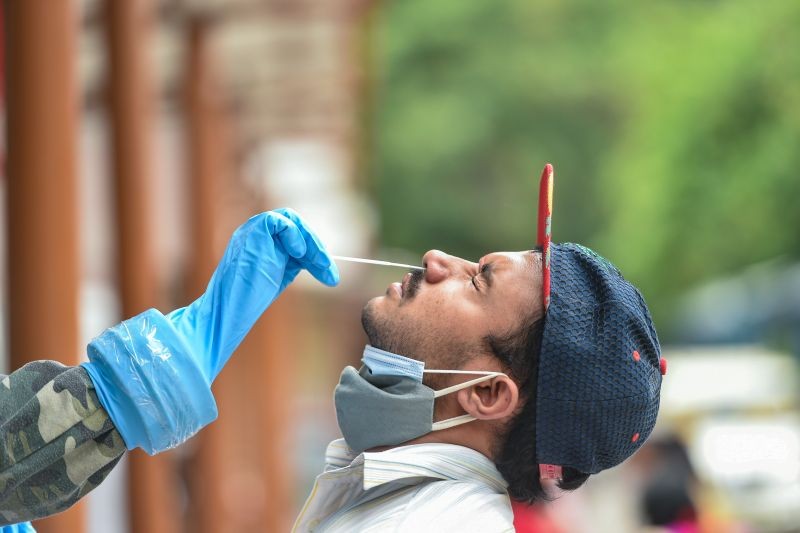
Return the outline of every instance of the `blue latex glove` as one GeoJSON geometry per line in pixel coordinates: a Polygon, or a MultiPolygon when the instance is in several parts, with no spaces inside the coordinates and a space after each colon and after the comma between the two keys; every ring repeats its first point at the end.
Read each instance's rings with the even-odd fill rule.
{"type": "Polygon", "coordinates": [[[25,522],[27,523],[22,523],[8,526],[0,527],[0,533],[37,533],[33,527],[29,522],[25,522]]]}
{"type": "Polygon", "coordinates": [[[90,343],[88,353],[90,362],[83,364],[94,384],[101,403],[111,418],[129,449],[140,447],[151,455],[179,445],[216,418],[217,412],[210,384],[264,310],[304,268],[326,285],[338,284],[338,270],[316,237],[293,210],[282,209],[256,215],[236,230],[204,294],[195,302],[166,316],[152,309],[108,329],[90,343]]]}
{"type": "Polygon", "coordinates": [[[210,382],[214,379],[257,320],[270,304],[295,278],[302,269],[306,269],[319,281],[332,287],[339,283],[338,269],[318,239],[295,211],[284,208],[254,216],[235,231],[219,264],[204,294],[190,305],[172,312],[167,317],[188,344],[210,382]]]}

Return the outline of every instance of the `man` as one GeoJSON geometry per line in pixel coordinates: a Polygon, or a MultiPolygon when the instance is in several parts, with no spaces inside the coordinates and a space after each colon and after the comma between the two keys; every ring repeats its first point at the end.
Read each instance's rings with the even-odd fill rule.
{"type": "Polygon", "coordinates": [[[70,368],[51,361],[31,362],[8,376],[0,376],[0,533],[18,533],[34,531],[26,521],[63,511],[102,482],[127,449],[139,447],[153,454],[179,445],[217,417],[216,407],[210,385],[263,311],[304,268],[322,283],[332,286],[338,283],[338,271],[320,242],[300,217],[287,208],[254,216],[236,230],[203,295],[188,306],[164,315],[153,308],[105,331],[88,345],[89,363],[70,368]]]}
{"type": "MultiPolygon", "coordinates": [[[[338,421],[345,438],[329,445],[326,472],[320,476],[294,527],[300,531],[513,531],[509,497],[530,502],[546,497],[539,479],[556,480],[562,489],[576,489],[592,474],[621,462],[643,443],[654,425],[665,360],[660,359],[658,341],[642,297],[609,263],[587,249],[573,245],[549,246],[552,167],[546,166],[540,195],[539,250],[490,254],[475,264],[434,251],[424,256],[425,275],[410,275],[366,306],[362,320],[370,341],[361,371],[345,368],[335,394],[338,421]]],[[[27,455],[3,452],[0,491],[0,525],[60,511],[99,483],[126,448],[139,446],[152,453],[180,444],[216,415],[208,386],[262,311],[304,267],[329,286],[339,277],[320,243],[293,212],[261,214],[237,230],[205,294],[190,306],[164,316],[153,309],[106,331],[89,345],[90,363],[78,368],[28,365],[2,382],[12,393],[0,397],[0,408],[15,415],[3,427],[11,426],[33,445],[52,466],[38,464],[27,455]],[[35,413],[59,413],[38,424],[35,413]]]]}
{"type": "Polygon", "coordinates": [[[510,498],[528,503],[547,499],[549,484],[568,490],[580,487],[591,474],[616,465],[635,452],[652,432],[658,410],[661,379],[666,369],[652,321],[641,295],[610,263],[585,247],[569,244],[551,246],[552,166],[546,165],[541,181],[538,247],[531,251],[488,254],[475,263],[430,250],[423,258],[424,272],[409,274],[365,306],[361,319],[369,340],[360,370],[345,367],[335,392],[337,419],[344,438],[328,445],[326,465],[295,524],[295,531],[333,532],[346,531],[514,531],[510,498]]]}

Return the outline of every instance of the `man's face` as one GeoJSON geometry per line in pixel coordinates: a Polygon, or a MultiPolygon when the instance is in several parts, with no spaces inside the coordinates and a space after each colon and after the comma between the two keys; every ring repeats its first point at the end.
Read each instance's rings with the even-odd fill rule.
{"type": "Polygon", "coordinates": [[[391,284],[383,296],[374,298],[367,303],[362,314],[362,323],[371,344],[376,347],[426,362],[426,369],[458,369],[471,357],[485,352],[483,339],[488,335],[503,335],[513,332],[528,318],[540,318],[543,314],[541,253],[531,251],[490,253],[475,263],[432,249],[422,257],[426,270],[406,274],[401,282],[391,284]]]}

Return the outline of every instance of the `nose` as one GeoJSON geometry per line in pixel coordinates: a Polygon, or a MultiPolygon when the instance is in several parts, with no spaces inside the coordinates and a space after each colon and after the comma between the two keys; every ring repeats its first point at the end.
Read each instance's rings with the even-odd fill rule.
{"type": "Polygon", "coordinates": [[[441,282],[451,276],[460,274],[467,275],[470,268],[475,268],[475,264],[460,258],[452,256],[438,250],[431,250],[424,254],[422,262],[425,269],[425,281],[432,284],[441,282]]]}

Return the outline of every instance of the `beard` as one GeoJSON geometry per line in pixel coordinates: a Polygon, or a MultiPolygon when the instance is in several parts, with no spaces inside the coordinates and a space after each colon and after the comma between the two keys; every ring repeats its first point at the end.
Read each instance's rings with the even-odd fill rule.
{"type": "MultiPolygon", "coordinates": [[[[406,315],[380,313],[379,297],[367,302],[362,311],[361,322],[371,346],[386,351],[425,362],[426,368],[437,369],[457,369],[470,358],[474,348],[467,342],[461,341],[452,335],[437,333],[442,328],[430,327],[430,323],[406,315]]],[[[415,297],[424,278],[424,272],[413,272],[405,289],[401,306],[415,297]]],[[[426,374],[422,383],[435,389],[441,388],[448,378],[437,374],[426,374]]]]}
{"type": "MultiPolygon", "coordinates": [[[[415,328],[406,328],[378,314],[373,299],[365,305],[362,311],[362,325],[371,345],[376,348],[424,362],[428,365],[433,363],[426,353],[422,337],[415,328]]],[[[435,389],[443,388],[442,384],[445,378],[443,376],[426,374],[423,379],[423,384],[435,389]]]]}
{"type": "Polygon", "coordinates": [[[361,322],[370,344],[374,347],[386,351],[400,354],[404,353],[402,343],[402,334],[396,330],[396,326],[384,317],[380,316],[375,308],[374,300],[370,300],[365,306],[362,311],[361,322]]]}
{"type": "MultiPolygon", "coordinates": [[[[402,324],[385,316],[381,316],[376,308],[375,300],[370,300],[362,310],[362,326],[368,338],[370,345],[383,350],[412,357],[414,352],[419,350],[420,345],[416,328],[407,324],[402,324]]],[[[412,300],[416,295],[424,278],[424,271],[413,271],[405,288],[401,305],[412,300]]]]}

